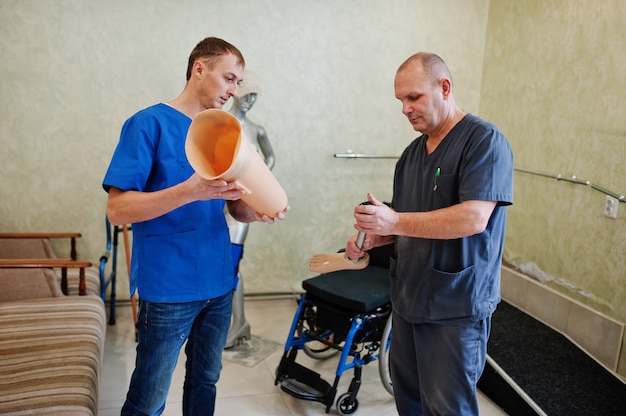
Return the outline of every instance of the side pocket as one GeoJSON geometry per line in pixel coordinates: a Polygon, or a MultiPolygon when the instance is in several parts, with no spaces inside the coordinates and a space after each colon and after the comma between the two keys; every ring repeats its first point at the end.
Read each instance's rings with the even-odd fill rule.
{"type": "Polygon", "coordinates": [[[198,289],[198,247],[187,243],[191,241],[196,241],[197,230],[192,230],[184,232],[149,236],[145,238],[143,248],[137,261],[140,268],[140,277],[143,281],[139,282],[142,292],[154,296],[160,296],[164,293],[191,294],[196,293],[198,289]]]}
{"type": "Polygon", "coordinates": [[[428,302],[429,303],[428,312],[429,318],[433,320],[446,320],[464,318],[469,317],[473,315],[473,302],[475,298],[476,289],[475,284],[475,270],[473,265],[457,273],[449,273],[440,271],[435,269],[431,269],[428,278],[430,282],[428,302]]]}

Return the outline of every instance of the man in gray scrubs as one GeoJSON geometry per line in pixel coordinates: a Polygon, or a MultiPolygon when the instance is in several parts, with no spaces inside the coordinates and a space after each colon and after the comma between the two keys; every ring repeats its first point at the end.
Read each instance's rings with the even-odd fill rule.
{"type": "Polygon", "coordinates": [[[355,207],[356,230],[368,233],[361,250],[355,244],[356,235],[350,238],[345,251],[351,259],[360,258],[368,249],[394,243],[390,274],[393,321],[390,368],[397,409],[400,415],[478,415],[476,384],[484,368],[492,314],[500,300],[500,270],[505,232],[506,208],[513,200],[513,155],[507,140],[496,126],[463,111],[455,102],[452,77],[444,61],[433,53],[417,53],[406,60],[397,71],[394,84],[396,98],[402,103],[402,110],[415,130],[421,133],[404,151],[396,166],[391,209],[369,193],[370,204],[355,207]]]}

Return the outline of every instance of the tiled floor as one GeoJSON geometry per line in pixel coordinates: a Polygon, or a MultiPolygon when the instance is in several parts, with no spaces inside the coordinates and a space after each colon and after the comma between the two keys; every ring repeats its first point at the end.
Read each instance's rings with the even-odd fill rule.
{"type": "MultiPolygon", "coordinates": [[[[235,415],[242,416],[265,415],[325,415],[325,409],[321,403],[298,400],[283,392],[274,384],[275,370],[283,353],[280,347],[268,357],[252,367],[224,360],[221,378],[217,386],[218,392],[215,415],[235,415]]],[[[99,416],[117,416],[124,400],[130,376],[134,367],[135,339],[131,306],[117,306],[117,325],[108,327],[100,389],[99,416]]],[[[252,334],[284,345],[296,307],[296,299],[253,299],[245,299],[245,315],[252,328],[252,334]]],[[[377,364],[371,364],[364,367],[361,389],[358,394],[359,408],[354,414],[360,416],[374,416],[397,415],[393,399],[386,391],[381,383],[377,364]]],[[[180,358],[173,380],[164,415],[169,416],[181,415],[182,385],[184,374],[184,352],[180,358]]],[[[325,380],[332,382],[337,365],[337,357],[322,361],[309,359],[303,354],[298,354],[298,361],[307,367],[320,373],[325,380]]],[[[499,416],[505,414],[482,395],[480,395],[481,416],[499,416]]],[[[345,392],[352,377],[352,371],[347,371],[342,375],[338,395],[345,392]]],[[[339,414],[334,405],[329,414],[339,414]]]]}

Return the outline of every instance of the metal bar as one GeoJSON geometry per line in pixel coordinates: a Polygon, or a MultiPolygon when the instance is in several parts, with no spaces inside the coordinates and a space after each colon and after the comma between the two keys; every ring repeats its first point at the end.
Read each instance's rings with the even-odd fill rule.
{"type": "Polygon", "coordinates": [[[520,172],[555,179],[558,181],[564,181],[576,184],[584,185],[589,186],[593,189],[602,193],[616,198],[619,202],[626,203],[626,197],[623,195],[609,190],[599,185],[591,183],[590,181],[581,180],[574,175],[568,178],[561,175],[556,175],[517,167],[513,169],[520,172]]]}
{"type": "Polygon", "coordinates": [[[375,159],[398,159],[399,157],[400,156],[388,155],[377,155],[369,154],[347,153],[335,153],[334,156],[336,158],[352,158],[375,159]]]}
{"type": "Polygon", "coordinates": [[[574,175],[568,178],[569,177],[564,177],[558,174],[557,179],[559,181],[564,181],[572,183],[577,184],[588,186],[592,184],[588,181],[580,180],[574,175]]]}
{"type": "Polygon", "coordinates": [[[536,413],[537,415],[542,416],[548,416],[527,393],[505,372],[497,363],[491,356],[487,355],[486,359],[488,363],[502,378],[536,413]]]}
{"type": "Polygon", "coordinates": [[[614,192],[608,190],[598,185],[594,184],[590,184],[591,187],[596,190],[611,196],[615,198],[621,202],[626,202],[626,199],[624,195],[620,195],[614,192]]]}
{"type": "Polygon", "coordinates": [[[558,175],[555,175],[536,171],[532,171],[524,168],[514,168],[514,170],[525,173],[527,173],[535,175],[549,178],[554,179],[558,179],[558,175]]]}
{"type": "MultiPolygon", "coordinates": [[[[616,198],[619,202],[626,203],[626,198],[623,194],[619,194],[616,192],[611,191],[599,185],[591,183],[590,181],[580,179],[573,175],[570,177],[565,177],[559,174],[559,175],[536,171],[523,168],[515,167],[514,170],[519,172],[555,179],[558,181],[563,181],[575,184],[589,186],[593,189],[602,193],[616,198]]],[[[386,155],[378,155],[353,153],[349,151],[348,153],[335,153],[334,158],[371,159],[398,159],[400,156],[386,155]]]]}

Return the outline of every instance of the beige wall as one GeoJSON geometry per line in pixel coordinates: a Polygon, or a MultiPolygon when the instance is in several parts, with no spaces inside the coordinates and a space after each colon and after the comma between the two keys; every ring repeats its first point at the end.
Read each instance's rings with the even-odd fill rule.
{"type": "MultiPolygon", "coordinates": [[[[626,2],[619,0],[592,2],[583,0],[531,1],[490,0],[480,107],[480,114],[499,125],[507,135],[513,147],[518,167],[583,179],[623,195],[626,191],[626,76],[626,2]]],[[[515,205],[510,209],[505,257],[555,289],[621,322],[626,322],[626,204],[620,202],[617,220],[606,218],[603,213],[605,195],[588,187],[517,172],[515,176],[515,205]]],[[[620,361],[620,373],[626,376],[626,345],[620,361]]]]}
{"type": "MultiPolygon", "coordinates": [[[[277,156],[274,173],[289,195],[291,210],[287,220],[274,226],[251,225],[242,267],[247,293],[301,290],[300,281],[309,276],[308,261],[314,253],[333,251],[343,246],[353,231],[352,209],[372,190],[380,199],[389,200],[394,160],[361,161],[335,159],[332,154],[350,149],[360,153],[398,154],[415,136],[393,95],[392,82],[396,67],[411,54],[421,49],[438,51],[455,70],[459,99],[468,110],[477,111],[478,107],[488,4],[487,0],[438,2],[407,0],[389,2],[348,0],[344,1],[234,0],[135,1],[113,0],[105,2],[69,1],[0,1],[0,138],[3,148],[0,158],[0,231],[77,230],[84,234],[78,247],[83,257],[97,262],[105,246],[104,223],[105,194],[100,185],[124,120],[142,107],[174,98],[183,88],[188,55],[195,44],[205,36],[219,36],[236,44],[246,56],[247,67],[261,75],[263,90],[249,117],[265,127],[277,156]]],[[[128,284],[121,282],[118,287],[122,299],[128,284]]]]}
{"type": "MultiPolygon", "coordinates": [[[[614,191],[626,193],[626,155],[624,119],[626,80],[626,3],[619,0],[592,2],[581,0],[490,0],[315,1],[311,2],[232,0],[228,2],[191,0],[181,1],[110,1],[106,2],[7,0],[0,2],[0,178],[0,231],[79,230],[85,235],[78,244],[82,257],[96,262],[104,248],[104,208],[106,196],[99,186],[125,119],[143,107],[175,97],[183,87],[187,56],[197,41],[206,36],[220,36],[236,44],[245,55],[249,68],[262,76],[263,92],[249,116],[266,128],[277,156],[275,174],[288,193],[292,209],[288,219],[274,226],[255,224],[250,228],[242,270],[248,293],[298,291],[312,254],[338,250],[353,231],[351,210],[371,191],[380,199],[389,200],[394,160],[337,160],[331,155],[350,149],[358,153],[397,154],[415,137],[392,93],[394,69],[408,56],[418,50],[433,50],[445,58],[454,73],[457,99],[464,108],[498,124],[511,140],[518,167],[568,176],[573,174],[614,191]]],[[[525,267],[560,291],[616,319],[626,322],[626,250],[625,203],[615,221],[603,216],[604,195],[592,189],[517,172],[514,206],[510,209],[505,258],[525,267]]],[[[126,282],[119,283],[119,292],[127,291],[126,282]]]]}

